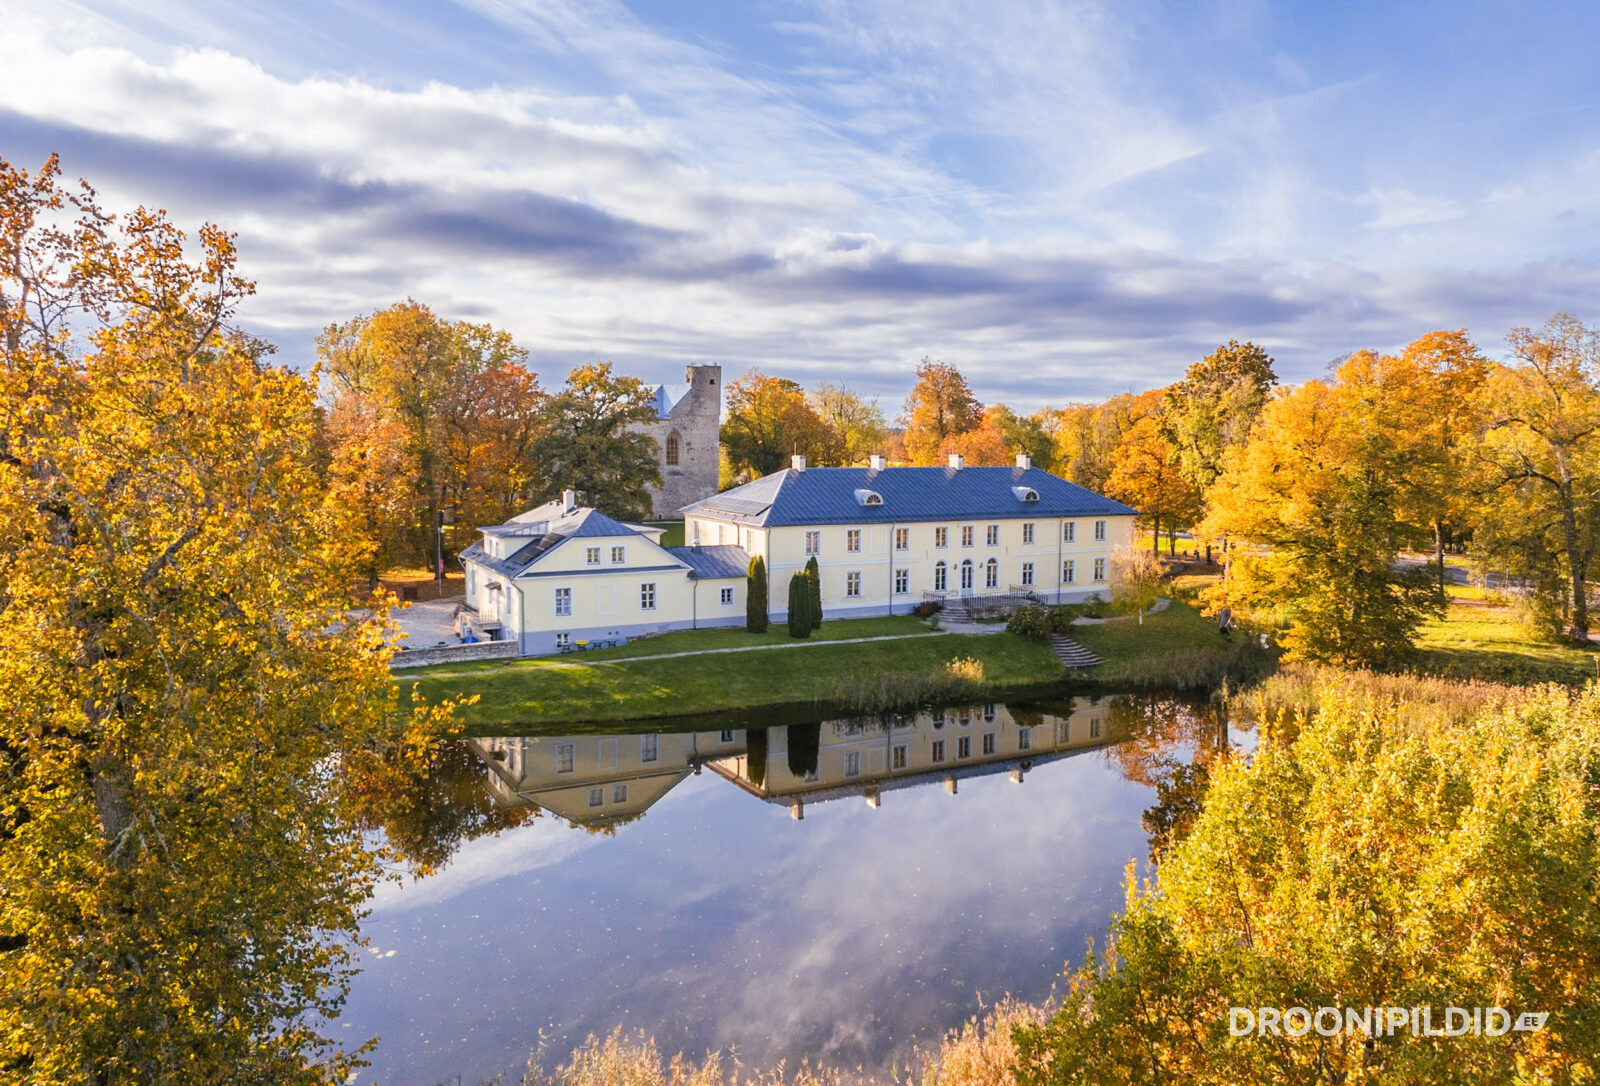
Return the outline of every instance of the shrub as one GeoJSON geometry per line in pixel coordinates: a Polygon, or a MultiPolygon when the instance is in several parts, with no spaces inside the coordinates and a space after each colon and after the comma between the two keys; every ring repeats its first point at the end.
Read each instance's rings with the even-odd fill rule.
{"type": "Polygon", "coordinates": [[[787,621],[790,635],[796,638],[808,638],[813,629],[811,613],[811,579],[801,570],[792,575],[789,588],[787,621]]]}
{"type": "Polygon", "coordinates": [[[812,630],[820,629],[823,619],[823,613],[820,583],[820,570],[817,558],[813,556],[808,559],[805,568],[805,572],[809,582],[810,592],[810,607],[812,630]]]}
{"type": "Polygon", "coordinates": [[[936,600],[924,600],[913,607],[912,614],[920,618],[927,618],[939,613],[943,610],[942,602],[936,600]]]}
{"type": "Polygon", "coordinates": [[[983,683],[985,676],[985,670],[982,661],[972,658],[958,658],[950,660],[945,669],[946,674],[957,680],[977,684],[983,683]]]}
{"type": "Polygon", "coordinates": [[[1051,616],[1043,607],[1029,606],[1018,610],[1007,620],[1006,627],[1007,631],[1031,640],[1042,642],[1048,640],[1053,629],[1051,616]]]}
{"type": "Polygon", "coordinates": [[[1051,633],[1064,634],[1068,633],[1078,615],[1070,605],[1056,605],[1046,609],[1050,628],[1051,633]]]}
{"type": "Polygon", "coordinates": [[[746,624],[748,633],[765,633],[768,628],[768,599],[766,566],[763,558],[758,555],[751,559],[747,576],[747,609],[746,624]]]}

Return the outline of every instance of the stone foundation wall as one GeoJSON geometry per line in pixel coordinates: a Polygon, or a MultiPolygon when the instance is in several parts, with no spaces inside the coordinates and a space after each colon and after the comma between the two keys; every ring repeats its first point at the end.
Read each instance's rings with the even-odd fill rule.
{"type": "Polygon", "coordinates": [[[402,651],[393,656],[390,665],[392,670],[446,663],[454,663],[494,659],[515,658],[519,655],[517,642],[512,640],[481,642],[402,651]]]}

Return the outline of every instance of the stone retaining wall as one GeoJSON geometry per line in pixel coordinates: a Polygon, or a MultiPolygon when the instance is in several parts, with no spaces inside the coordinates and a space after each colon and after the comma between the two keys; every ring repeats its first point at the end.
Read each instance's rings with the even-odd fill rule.
{"type": "Polygon", "coordinates": [[[471,643],[401,651],[391,659],[390,669],[399,669],[445,663],[454,663],[492,659],[514,658],[519,655],[517,642],[508,640],[471,643]]]}

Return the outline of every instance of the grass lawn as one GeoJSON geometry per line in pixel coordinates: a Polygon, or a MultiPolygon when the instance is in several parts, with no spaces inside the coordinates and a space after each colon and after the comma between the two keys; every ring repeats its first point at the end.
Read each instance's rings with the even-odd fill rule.
{"type": "MultiPolygon", "coordinates": [[[[681,631],[635,640],[621,646],[565,656],[558,659],[590,662],[714,649],[784,645],[794,643],[784,623],[774,623],[765,634],[752,634],[740,627],[681,631]]],[[[811,634],[810,640],[819,641],[886,636],[901,636],[930,633],[925,621],[909,616],[880,617],[826,622],[811,634]]]]}
{"type": "Polygon", "coordinates": [[[1513,606],[1472,586],[1449,586],[1450,603],[1445,615],[1424,625],[1417,638],[1419,671],[1455,678],[1470,678],[1509,683],[1554,682],[1577,684],[1596,677],[1597,654],[1591,649],[1539,640],[1526,624],[1522,623],[1513,606]]]}
{"type": "Polygon", "coordinates": [[[998,689],[1060,680],[1064,670],[1048,646],[1010,635],[945,634],[938,636],[706,656],[607,663],[595,654],[441,667],[396,675],[403,689],[415,683],[429,700],[478,693],[481,701],[463,711],[470,730],[478,734],[575,722],[615,722],[786,705],[830,700],[841,686],[891,673],[933,674],[958,656],[982,662],[985,682],[998,689]]]}
{"type": "Polygon", "coordinates": [[[1215,620],[1201,615],[1195,607],[1175,598],[1164,611],[1146,616],[1142,627],[1135,618],[1072,627],[1068,635],[1104,659],[1101,665],[1073,673],[1095,683],[1111,686],[1196,689],[1214,686],[1225,679],[1234,684],[1261,678],[1275,667],[1275,653],[1258,647],[1249,634],[1239,630],[1226,640],[1219,634],[1215,620]]]}
{"type": "Polygon", "coordinates": [[[648,526],[665,530],[659,543],[665,547],[681,546],[685,545],[685,521],[679,520],[649,521],[642,522],[648,526]]]}

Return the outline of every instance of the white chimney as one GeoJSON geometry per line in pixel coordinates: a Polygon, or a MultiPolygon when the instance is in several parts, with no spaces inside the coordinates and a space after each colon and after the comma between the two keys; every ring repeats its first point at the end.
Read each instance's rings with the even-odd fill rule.
{"type": "Polygon", "coordinates": [[[792,469],[798,472],[803,472],[806,468],[806,456],[799,454],[792,455],[791,464],[792,469]]]}
{"type": "Polygon", "coordinates": [[[884,456],[880,454],[873,454],[870,459],[871,470],[876,471],[880,471],[885,470],[886,464],[886,460],[884,456]]]}
{"type": "Polygon", "coordinates": [[[576,507],[576,492],[572,489],[565,489],[562,493],[563,513],[571,513],[576,507]]]}
{"type": "Polygon", "coordinates": [[[1016,467],[1020,469],[1027,469],[1031,468],[1031,457],[1026,453],[1018,453],[1016,456],[1016,467]]]}
{"type": "Polygon", "coordinates": [[[961,469],[964,464],[964,459],[962,454],[956,453],[950,453],[948,459],[949,467],[953,469],[961,469]]]}

